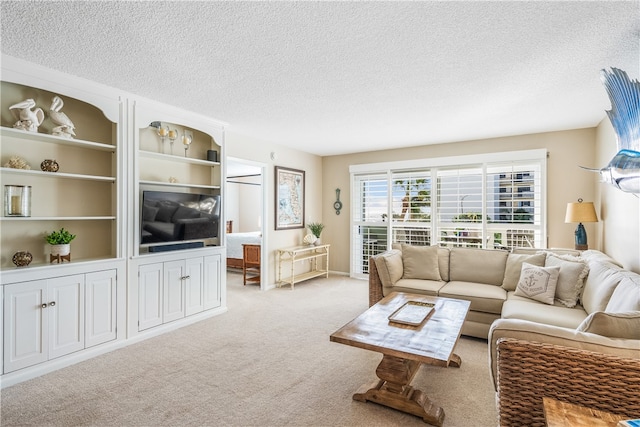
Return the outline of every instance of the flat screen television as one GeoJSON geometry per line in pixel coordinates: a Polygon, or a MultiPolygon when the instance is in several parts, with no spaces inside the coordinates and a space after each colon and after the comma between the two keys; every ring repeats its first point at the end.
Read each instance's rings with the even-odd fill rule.
{"type": "Polygon", "coordinates": [[[142,191],[140,238],[141,244],[151,246],[165,244],[204,240],[218,236],[220,209],[220,195],[215,195],[173,192],[163,191],[142,191]]]}

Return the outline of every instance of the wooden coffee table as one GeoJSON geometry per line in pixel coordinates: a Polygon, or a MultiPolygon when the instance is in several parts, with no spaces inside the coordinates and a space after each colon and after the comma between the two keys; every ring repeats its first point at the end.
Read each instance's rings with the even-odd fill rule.
{"type": "Polygon", "coordinates": [[[470,305],[468,301],[414,294],[394,292],[383,299],[330,336],[330,341],[383,353],[383,358],[376,370],[379,380],[363,386],[353,395],[353,399],[364,402],[370,401],[422,417],[425,422],[441,427],[445,418],[444,410],[435,404],[420,390],[413,388],[410,383],[422,363],[445,367],[461,367],[461,358],[453,352],[457,342],[470,305]],[[388,317],[409,301],[423,302],[435,304],[433,314],[420,326],[390,324],[388,317]]]}

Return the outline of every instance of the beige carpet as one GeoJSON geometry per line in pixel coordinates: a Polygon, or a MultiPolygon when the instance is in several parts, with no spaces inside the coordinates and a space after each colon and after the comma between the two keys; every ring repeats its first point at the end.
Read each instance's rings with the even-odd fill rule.
{"type": "MultiPolygon", "coordinates": [[[[326,279],[317,279],[299,284],[293,292],[286,287],[261,293],[255,285],[242,287],[240,274],[229,273],[228,313],[2,390],[1,426],[31,425],[82,426],[222,426],[420,426],[426,424],[419,418],[371,403],[352,401],[352,395],[362,384],[375,380],[375,369],[381,358],[381,354],[330,342],[328,336],[367,308],[367,282],[337,276],[326,279]]],[[[422,366],[412,384],[424,391],[445,410],[445,426],[496,426],[497,420],[493,390],[489,380],[486,342],[462,337],[456,351],[464,360],[460,369],[422,366]]]]}

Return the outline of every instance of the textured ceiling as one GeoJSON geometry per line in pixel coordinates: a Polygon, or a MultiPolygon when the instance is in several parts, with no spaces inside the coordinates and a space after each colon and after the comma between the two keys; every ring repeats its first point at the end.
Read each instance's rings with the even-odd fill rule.
{"type": "Polygon", "coordinates": [[[324,155],[597,126],[610,105],[599,78],[601,68],[618,67],[637,80],[640,73],[640,1],[471,2],[467,1],[383,2],[126,2],[90,1],[41,2],[1,1],[1,52],[209,116],[228,123],[232,132],[324,155]]]}

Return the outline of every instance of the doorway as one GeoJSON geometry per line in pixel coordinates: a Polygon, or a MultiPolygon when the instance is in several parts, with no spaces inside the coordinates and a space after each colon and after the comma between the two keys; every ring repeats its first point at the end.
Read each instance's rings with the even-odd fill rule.
{"type": "MultiPolygon", "coordinates": [[[[229,274],[242,274],[243,243],[250,244],[258,244],[263,248],[267,247],[263,227],[265,215],[265,164],[238,158],[228,157],[226,163],[225,200],[226,239],[227,257],[227,283],[229,283],[229,274]]],[[[266,251],[260,250],[260,289],[265,291],[267,274],[266,251]]],[[[256,287],[253,283],[247,283],[247,286],[256,287]]]]}

